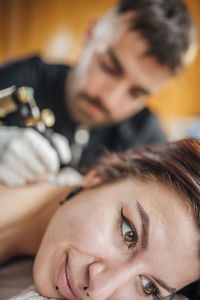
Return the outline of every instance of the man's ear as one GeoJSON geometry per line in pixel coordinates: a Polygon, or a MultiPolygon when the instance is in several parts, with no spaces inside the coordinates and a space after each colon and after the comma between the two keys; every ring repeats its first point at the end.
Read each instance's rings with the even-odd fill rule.
{"type": "Polygon", "coordinates": [[[92,19],[94,20],[90,20],[88,25],[85,31],[84,36],[84,45],[87,45],[89,42],[91,38],[95,27],[98,22],[98,19],[92,19]]]}
{"type": "Polygon", "coordinates": [[[92,170],[84,176],[82,180],[81,184],[84,188],[88,188],[93,187],[101,183],[101,181],[102,181],[100,176],[96,170],[92,170]]]}

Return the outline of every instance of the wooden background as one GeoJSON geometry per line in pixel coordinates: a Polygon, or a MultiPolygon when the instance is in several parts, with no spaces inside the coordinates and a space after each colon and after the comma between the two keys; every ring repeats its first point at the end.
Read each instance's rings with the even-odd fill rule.
{"type": "MultiPolygon", "coordinates": [[[[0,64],[12,59],[33,54],[40,54],[48,61],[74,64],[80,55],[83,44],[83,34],[90,22],[97,19],[115,4],[117,0],[18,0],[0,0],[0,64]]],[[[162,118],[174,116],[196,116],[200,115],[200,52],[194,64],[185,71],[164,90],[158,95],[149,100],[149,104],[162,118]]],[[[198,24],[198,29],[200,33],[200,0],[185,0],[198,24]]]]}

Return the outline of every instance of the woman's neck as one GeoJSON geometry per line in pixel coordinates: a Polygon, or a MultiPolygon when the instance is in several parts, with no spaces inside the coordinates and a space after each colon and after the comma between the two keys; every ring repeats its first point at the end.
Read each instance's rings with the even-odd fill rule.
{"type": "Polygon", "coordinates": [[[34,184],[20,188],[16,188],[0,187],[0,190],[3,197],[1,197],[1,203],[5,203],[0,213],[0,263],[5,261],[16,255],[34,255],[36,254],[48,224],[54,213],[59,206],[59,202],[65,198],[71,187],[60,187],[54,186],[48,183],[41,183],[39,184],[34,184]],[[3,217],[7,215],[7,218],[3,217]]]}

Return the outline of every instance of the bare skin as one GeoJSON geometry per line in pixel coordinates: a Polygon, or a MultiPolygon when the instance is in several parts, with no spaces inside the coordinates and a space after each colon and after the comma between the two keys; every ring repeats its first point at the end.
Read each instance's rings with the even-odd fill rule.
{"type": "MultiPolygon", "coordinates": [[[[36,254],[47,226],[50,220],[61,203],[75,186],[57,186],[46,181],[39,182],[20,187],[10,187],[0,184],[0,207],[1,205],[0,214],[0,264],[18,255],[26,254],[27,255],[34,255],[36,254]]],[[[92,171],[82,179],[81,185],[85,185],[89,186],[91,178],[94,185],[97,181],[97,180],[93,171],[92,171]]]]}
{"type": "Polygon", "coordinates": [[[88,300],[87,292],[92,300],[119,300],[123,299],[130,300],[156,299],[156,292],[160,298],[171,294],[199,278],[198,238],[199,234],[193,219],[191,211],[182,198],[169,187],[156,182],[144,182],[128,179],[82,191],[72,199],[59,208],[54,215],[46,231],[35,260],[34,269],[34,279],[39,292],[44,296],[49,297],[73,300],[88,300]],[[63,285],[63,277],[67,276],[70,283],[71,289],[63,285]],[[146,288],[151,286],[151,292],[146,288]],[[83,287],[88,287],[86,293],[83,287]],[[63,275],[64,269],[67,275],[63,275]]]}
{"type": "Polygon", "coordinates": [[[147,100],[147,96],[154,94],[161,90],[173,76],[172,71],[166,66],[159,63],[154,57],[146,55],[148,48],[148,44],[138,32],[129,30],[130,18],[134,15],[131,13],[127,13],[120,16],[110,14],[109,18],[103,20],[99,27],[93,29],[88,36],[88,41],[85,47],[82,57],[77,65],[70,74],[66,82],[68,95],[66,104],[74,120],[90,127],[113,124],[117,123],[135,114],[144,108],[147,100]],[[100,29],[105,26],[108,30],[100,29]]]}
{"type": "MultiPolygon", "coordinates": [[[[89,286],[90,300],[132,299],[133,294],[136,300],[146,299],[145,286],[151,283],[159,291],[159,295],[165,297],[199,278],[199,260],[197,254],[197,240],[198,233],[190,210],[181,198],[172,190],[155,182],[146,183],[127,179],[116,183],[106,184],[83,191],[62,206],[59,205],[60,201],[64,200],[73,187],[57,187],[45,182],[22,187],[14,188],[0,186],[1,199],[0,222],[0,263],[5,261],[17,255],[36,255],[34,270],[34,278],[37,289],[44,296],[62,299],[67,297],[63,295],[62,284],[59,291],[55,288],[59,283],[58,275],[64,259],[68,255],[68,270],[76,297],[67,290],[69,300],[88,299],[82,286],[89,286]],[[126,241],[124,235],[131,232],[137,230],[137,238],[126,241]],[[130,224],[122,218],[121,213],[129,220],[130,224]],[[157,283],[154,278],[161,278],[157,283]],[[14,201],[18,205],[13,205],[14,201]],[[136,227],[133,231],[132,226],[136,227]]],[[[83,179],[82,185],[86,187],[93,187],[101,179],[93,172],[83,179]]],[[[150,295],[148,299],[154,299],[150,295]]]]}
{"type": "Polygon", "coordinates": [[[58,187],[46,182],[41,183],[31,184],[25,187],[15,187],[11,188],[6,186],[0,185],[1,200],[0,201],[1,205],[0,216],[0,263],[4,262],[9,259],[17,255],[23,254],[34,255],[37,251],[40,242],[49,220],[57,208],[60,201],[64,199],[66,194],[70,191],[70,187],[58,187]]]}
{"type": "MultiPolygon", "coordinates": [[[[36,255],[34,270],[34,280],[39,291],[42,295],[61,299],[66,298],[62,290],[57,290],[59,270],[67,253],[68,259],[68,271],[76,296],[69,294],[68,300],[87,299],[82,286],[89,286],[90,300],[132,299],[133,294],[135,300],[146,299],[145,286],[151,283],[159,290],[159,295],[164,297],[197,279],[199,275],[199,260],[197,255],[197,232],[191,212],[180,197],[171,190],[157,183],[143,183],[128,179],[123,181],[102,186],[83,191],[71,200],[60,206],[60,201],[65,199],[67,194],[71,191],[72,187],[57,187],[47,183],[34,184],[24,188],[16,188],[0,187],[1,197],[0,226],[0,263],[16,255],[36,255]],[[124,235],[133,231],[132,227],[122,218],[121,213],[133,224],[137,233],[137,238],[126,241],[124,235]],[[155,282],[155,278],[161,278],[161,281],[155,282]],[[12,204],[17,201],[17,206],[12,204]],[[186,268],[189,272],[183,272],[186,268]]],[[[91,182],[86,180],[83,185],[87,186],[92,185],[98,180],[91,182]]],[[[150,295],[148,299],[154,299],[150,295]]]]}

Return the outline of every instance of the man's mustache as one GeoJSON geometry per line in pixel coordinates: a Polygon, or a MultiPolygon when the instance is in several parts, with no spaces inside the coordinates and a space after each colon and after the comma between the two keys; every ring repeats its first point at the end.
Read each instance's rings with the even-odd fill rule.
{"type": "Polygon", "coordinates": [[[92,97],[85,93],[80,93],[80,95],[79,96],[88,102],[98,107],[104,114],[109,115],[110,115],[110,113],[106,107],[102,104],[101,100],[97,97],[92,97]]]}

